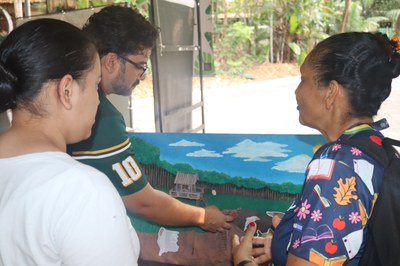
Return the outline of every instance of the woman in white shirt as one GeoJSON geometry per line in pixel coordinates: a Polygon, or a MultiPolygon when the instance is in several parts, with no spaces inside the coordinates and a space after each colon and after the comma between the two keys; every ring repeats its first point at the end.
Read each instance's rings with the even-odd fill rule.
{"type": "Polygon", "coordinates": [[[0,265],[136,265],[139,253],[139,244],[137,236],[128,219],[121,199],[107,177],[95,169],[77,162],[65,153],[67,144],[78,142],[89,137],[99,102],[97,89],[101,77],[99,55],[94,45],[78,28],[60,20],[48,19],[37,19],[25,23],[10,33],[0,46],[0,112],[12,109],[12,126],[0,135],[0,265]]]}

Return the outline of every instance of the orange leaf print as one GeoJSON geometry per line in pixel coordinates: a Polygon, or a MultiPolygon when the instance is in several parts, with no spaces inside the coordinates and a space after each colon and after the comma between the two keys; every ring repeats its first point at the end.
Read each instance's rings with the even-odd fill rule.
{"type": "Polygon", "coordinates": [[[359,196],[351,194],[356,191],[356,179],[354,176],[350,178],[346,178],[345,183],[343,183],[343,179],[341,177],[337,182],[339,186],[337,187],[333,187],[337,194],[333,194],[335,201],[340,205],[346,205],[350,204],[350,200],[352,199],[357,200],[359,196]]]}

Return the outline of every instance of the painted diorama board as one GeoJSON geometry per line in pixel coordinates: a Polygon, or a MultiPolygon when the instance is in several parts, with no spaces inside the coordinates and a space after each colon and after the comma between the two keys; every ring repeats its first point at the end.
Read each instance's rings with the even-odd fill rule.
{"type": "Polygon", "coordinates": [[[152,186],[186,203],[199,206],[215,205],[226,213],[238,211],[238,216],[232,224],[231,230],[215,233],[204,232],[197,227],[170,227],[153,224],[130,213],[130,217],[139,236],[141,244],[141,265],[231,265],[231,239],[234,234],[243,235],[248,222],[256,221],[259,236],[265,236],[271,227],[271,215],[275,212],[284,213],[301,189],[307,165],[316,149],[325,142],[324,138],[320,135],[242,134],[157,133],[128,133],[135,152],[135,158],[142,168],[152,186]]]}

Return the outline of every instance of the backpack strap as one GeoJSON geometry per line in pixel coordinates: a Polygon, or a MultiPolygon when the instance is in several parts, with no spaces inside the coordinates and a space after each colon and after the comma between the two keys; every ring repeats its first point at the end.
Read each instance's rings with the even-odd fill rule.
{"type": "Polygon", "coordinates": [[[398,151],[391,145],[400,146],[400,141],[385,137],[382,141],[382,146],[376,145],[368,140],[352,139],[338,142],[359,148],[374,159],[382,164],[385,169],[384,175],[380,189],[379,195],[368,223],[368,236],[362,257],[359,265],[377,266],[382,265],[399,265],[400,259],[400,167],[400,157],[398,151]]]}
{"type": "Polygon", "coordinates": [[[375,160],[382,164],[385,168],[391,160],[396,158],[400,158],[399,152],[392,146],[396,146],[400,147],[400,141],[392,138],[384,137],[382,140],[382,146],[376,145],[372,142],[364,139],[351,139],[333,142],[334,143],[341,143],[347,145],[356,147],[360,149],[371,157],[375,160]]]}
{"type": "MultiPolygon", "coordinates": [[[[387,150],[388,147],[390,150],[394,149],[393,146],[395,146],[400,147],[400,140],[388,138],[386,137],[384,138],[383,138],[382,142],[382,146],[387,150]]],[[[393,150],[398,154],[396,155],[399,156],[399,152],[397,150],[393,150]]],[[[396,157],[398,158],[400,157],[396,157]]]]}

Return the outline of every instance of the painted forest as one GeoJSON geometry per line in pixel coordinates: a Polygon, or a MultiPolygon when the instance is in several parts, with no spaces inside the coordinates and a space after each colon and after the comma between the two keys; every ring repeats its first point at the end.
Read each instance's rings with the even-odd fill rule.
{"type": "Polygon", "coordinates": [[[229,194],[273,199],[278,200],[293,200],[298,193],[300,192],[302,185],[287,183],[277,184],[264,182],[256,178],[252,178],[232,177],[224,173],[212,171],[205,171],[194,169],[190,164],[172,164],[166,161],[160,160],[160,152],[159,148],[145,141],[139,137],[131,137],[131,142],[136,154],[135,159],[141,165],[153,187],[168,189],[174,186],[175,175],[179,172],[195,172],[199,175],[199,180],[198,184],[208,193],[213,190],[215,190],[222,194],[229,194]]]}

